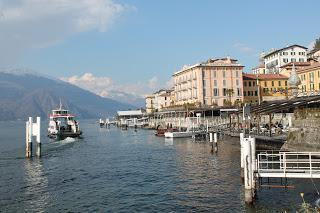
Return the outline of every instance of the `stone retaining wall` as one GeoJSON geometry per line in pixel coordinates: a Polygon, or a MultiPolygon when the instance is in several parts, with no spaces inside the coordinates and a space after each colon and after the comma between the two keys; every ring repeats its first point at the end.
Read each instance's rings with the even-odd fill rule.
{"type": "Polygon", "coordinates": [[[320,108],[306,108],[304,109],[298,109],[294,111],[293,127],[289,131],[287,139],[287,142],[283,145],[282,150],[297,151],[320,151],[320,108]]]}

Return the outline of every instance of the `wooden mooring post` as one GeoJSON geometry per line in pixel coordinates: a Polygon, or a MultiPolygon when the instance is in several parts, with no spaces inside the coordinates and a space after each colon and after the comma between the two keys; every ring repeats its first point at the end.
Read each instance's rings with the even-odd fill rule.
{"type": "Polygon", "coordinates": [[[209,141],[211,144],[211,150],[212,154],[213,152],[217,152],[218,150],[217,138],[217,134],[216,132],[214,133],[210,132],[212,133],[209,133],[209,141]]]}
{"type": "Polygon", "coordinates": [[[41,145],[40,130],[41,124],[40,126],[41,121],[40,117],[37,117],[36,123],[33,123],[33,118],[31,117],[29,117],[29,119],[26,123],[26,156],[27,158],[31,158],[32,156],[32,143],[34,135],[36,138],[36,155],[37,157],[41,157],[41,145]]]}
{"type": "Polygon", "coordinates": [[[255,183],[254,174],[256,167],[256,163],[255,150],[256,152],[255,145],[255,138],[254,138],[248,137],[250,138],[244,138],[243,140],[243,144],[244,164],[244,178],[245,198],[245,203],[250,204],[252,204],[255,197],[255,192],[256,188],[255,183]]]}

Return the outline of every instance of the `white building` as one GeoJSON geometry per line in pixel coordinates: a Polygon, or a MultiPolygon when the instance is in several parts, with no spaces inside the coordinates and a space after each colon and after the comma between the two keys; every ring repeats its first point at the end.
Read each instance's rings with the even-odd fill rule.
{"type": "Polygon", "coordinates": [[[279,73],[279,68],[284,65],[291,62],[306,62],[307,60],[307,47],[306,47],[299,45],[292,45],[276,50],[274,50],[268,53],[264,56],[265,70],[266,73],[279,73]]]}

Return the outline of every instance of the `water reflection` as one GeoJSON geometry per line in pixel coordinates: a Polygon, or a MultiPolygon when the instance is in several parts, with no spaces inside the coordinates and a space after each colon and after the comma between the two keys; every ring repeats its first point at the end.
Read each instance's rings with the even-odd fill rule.
{"type": "Polygon", "coordinates": [[[40,212],[44,212],[46,211],[46,207],[48,204],[49,199],[50,201],[50,195],[48,192],[48,180],[46,176],[43,171],[43,164],[41,160],[42,159],[26,159],[24,165],[24,177],[26,185],[25,188],[25,197],[29,199],[26,200],[26,208],[32,211],[40,212]]]}

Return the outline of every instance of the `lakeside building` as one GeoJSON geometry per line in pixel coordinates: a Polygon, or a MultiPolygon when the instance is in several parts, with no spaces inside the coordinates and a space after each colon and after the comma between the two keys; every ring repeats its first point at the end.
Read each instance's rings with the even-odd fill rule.
{"type": "Polygon", "coordinates": [[[304,92],[310,93],[315,92],[319,92],[320,90],[320,64],[319,62],[315,62],[313,61],[310,66],[306,67],[302,69],[297,70],[297,73],[301,81],[301,83],[299,86],[299,91],[304,92]]]}
{"type": "Polygon", "coordinates": [[[287,98],[288,85],[287,81],[289,77],[281,74],[249,74],[243,73],[243,84],[244,102],[251,103],[256,103],[260,101],[264,101],[279,100],[287,98]]]}
{"type": "Polygon", "coordinates": [[[215,59],[209,59],[205,62],[204,62],[190,66],[185,66],[179,71],[173,74],[174,84],[174,91],[176,100],[175,105],[193,104],[201,106],[211,106],[215,105],[222,106],[228,105],[243,101],[242,80],[242,72],[244,67],[235,59],[231,59],[229,56],[225,58],[215,59]]]}
{"type": "Polygon", "coordinates": [[[174,105],[174,99],[175,101],[174,94],[174,90],[168,89],[162,89],[158,91],[151,95],[147,95],[145,99],[146,99],[146,112],[148,113],[152,113],[157,111],[161,111],[162,109],[167,108],[174,105]]]}
{"type": "Polygon", "coordinates": [[[265,64],[263,63],[262,62],[259,66],[252,68],[252,73],[255,74],[266,74],[265,68],[265,64]]]}
{"type": "Polygon", "coordinates": [[[279,74],[286,75],[284,76],[290,77],[290,76],[292,69],[293,65],[294,65],[296,70],[304,69],[305,68],[311,65],[311,62],[309,61],[305,61],[307,62],[291,62],[280,67],[279,72],[279,74]]]}
{"type": "Polygon", "coordinates": [[[273,50],[265,55],[264,54],[264,58],[265,68],[266,74],[272,73],[275,74],[279,73],[279,68],[284,65],[291,62],[306,62],[307,60],[307,47],[306,47],[299,45],[293,44],[295,45],[288,46],[280,49],[274,50],[273,50]]]}
{"type": "Polygon", "coordinates": [[[155,109],[155,96],[153,93],[152,95],[148,95],[145,97],[146,103],[146,113],[152,113],[155,109]]]}
{"type": "Polygon", "coordinates": [[[310,59],[313,59],[319,62],[320,62],[320,50],[318,49],[319,50],[313,49],[315,50],[312,50],[307,53],[307,57],[310,59]]]}

